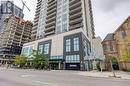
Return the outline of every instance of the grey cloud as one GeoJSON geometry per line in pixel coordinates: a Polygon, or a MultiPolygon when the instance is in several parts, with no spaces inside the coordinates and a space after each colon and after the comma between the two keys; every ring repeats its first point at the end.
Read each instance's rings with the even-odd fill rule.
{"type": "Polygon", "coordinates": [[[105,37],[107,33],[110,33],[115,31],[122,23],[130,14],[130,0],[92,0],[93,9],[94,19],[95,28],[96,34],[97,36],[101,36],[103,38],[105,37]]]}
{"type": "Polygon", "coordinates": [[[111,11],[122,5],[125,5],[123,4],[127,3],[126,6],[129,7],[130,7],[130,0],[92,0],[94,2],[95,1],[95,4],[103,11],[111,11]],[[129,4],[128,5],[128,3],[129,3],[129,4]]]}

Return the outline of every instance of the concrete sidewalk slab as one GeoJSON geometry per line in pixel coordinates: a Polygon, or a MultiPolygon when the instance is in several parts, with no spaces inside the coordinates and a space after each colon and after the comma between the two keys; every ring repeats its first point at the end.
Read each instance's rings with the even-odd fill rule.
{"type": "MultiPolygon", "coordinates": [[[[88,72],[80,72],[77,74],[89,77],[93,77],[106,78],[115,78],[111,76],[113,76],[113,73],[111,72],[101,72],[92,71],[88,72]]],[[[130,79],[130,74],[126,72],[120,71],[116,71],[115,73],[117,77],[117,78],[126,79],[130,79]]]]}

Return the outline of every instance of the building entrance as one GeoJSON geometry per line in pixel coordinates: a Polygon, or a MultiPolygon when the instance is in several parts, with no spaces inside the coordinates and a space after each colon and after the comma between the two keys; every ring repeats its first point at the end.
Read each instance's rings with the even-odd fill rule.
{"type": "Polygon", "coordinates": [[[62,70],[63,68],[63,63],[61,62],[51,62],[50,64],[50,68],[53,70],[62,70]]]}
{"type": "Polygon", "coordinates": [[[59,67],[58,63],[51,63],[50,66],[52,70],[58,70],[59,68],[59,67]]]}

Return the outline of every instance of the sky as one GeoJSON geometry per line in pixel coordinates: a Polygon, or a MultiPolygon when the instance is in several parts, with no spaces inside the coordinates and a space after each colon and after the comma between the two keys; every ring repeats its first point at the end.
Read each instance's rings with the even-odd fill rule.
{"type": "MultiPolygon", "coordinates": [[[[93,11],[94,23],[96,36],[100,36],[103,40],[104,38],[108,33],[112,33],[113,32],[121,25],[130,14],[130,0],[92,0],[92,7],[93,11]]],[[[38,0],[24,0],[22,1],[26,1],[26,5],[30,8],[31,11],[29,12],[25,7],[24,11],[25,17],[23,17],[27,20],[29,20],[33,21],[35,13],[36,3],[37,3],[36,1],[38,0]]],[[[14,3],[20,7],[22,8],[22,5],[21,0],[14,0],[14,3]]]]}

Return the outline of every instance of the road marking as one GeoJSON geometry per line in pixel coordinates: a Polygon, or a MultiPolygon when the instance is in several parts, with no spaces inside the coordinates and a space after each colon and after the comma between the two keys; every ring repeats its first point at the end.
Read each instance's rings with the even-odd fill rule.
{"type": "Polygon", "coordinates": [[[51,86],[59,86],[57,84],[44,82],[40,81],[35,81],[36,83],[45,84],[51,86]]]}
{"type": "Polygon", "coordinates": [[[34,75],[21,75],[21,77],[32,77],[34,75]]]}

